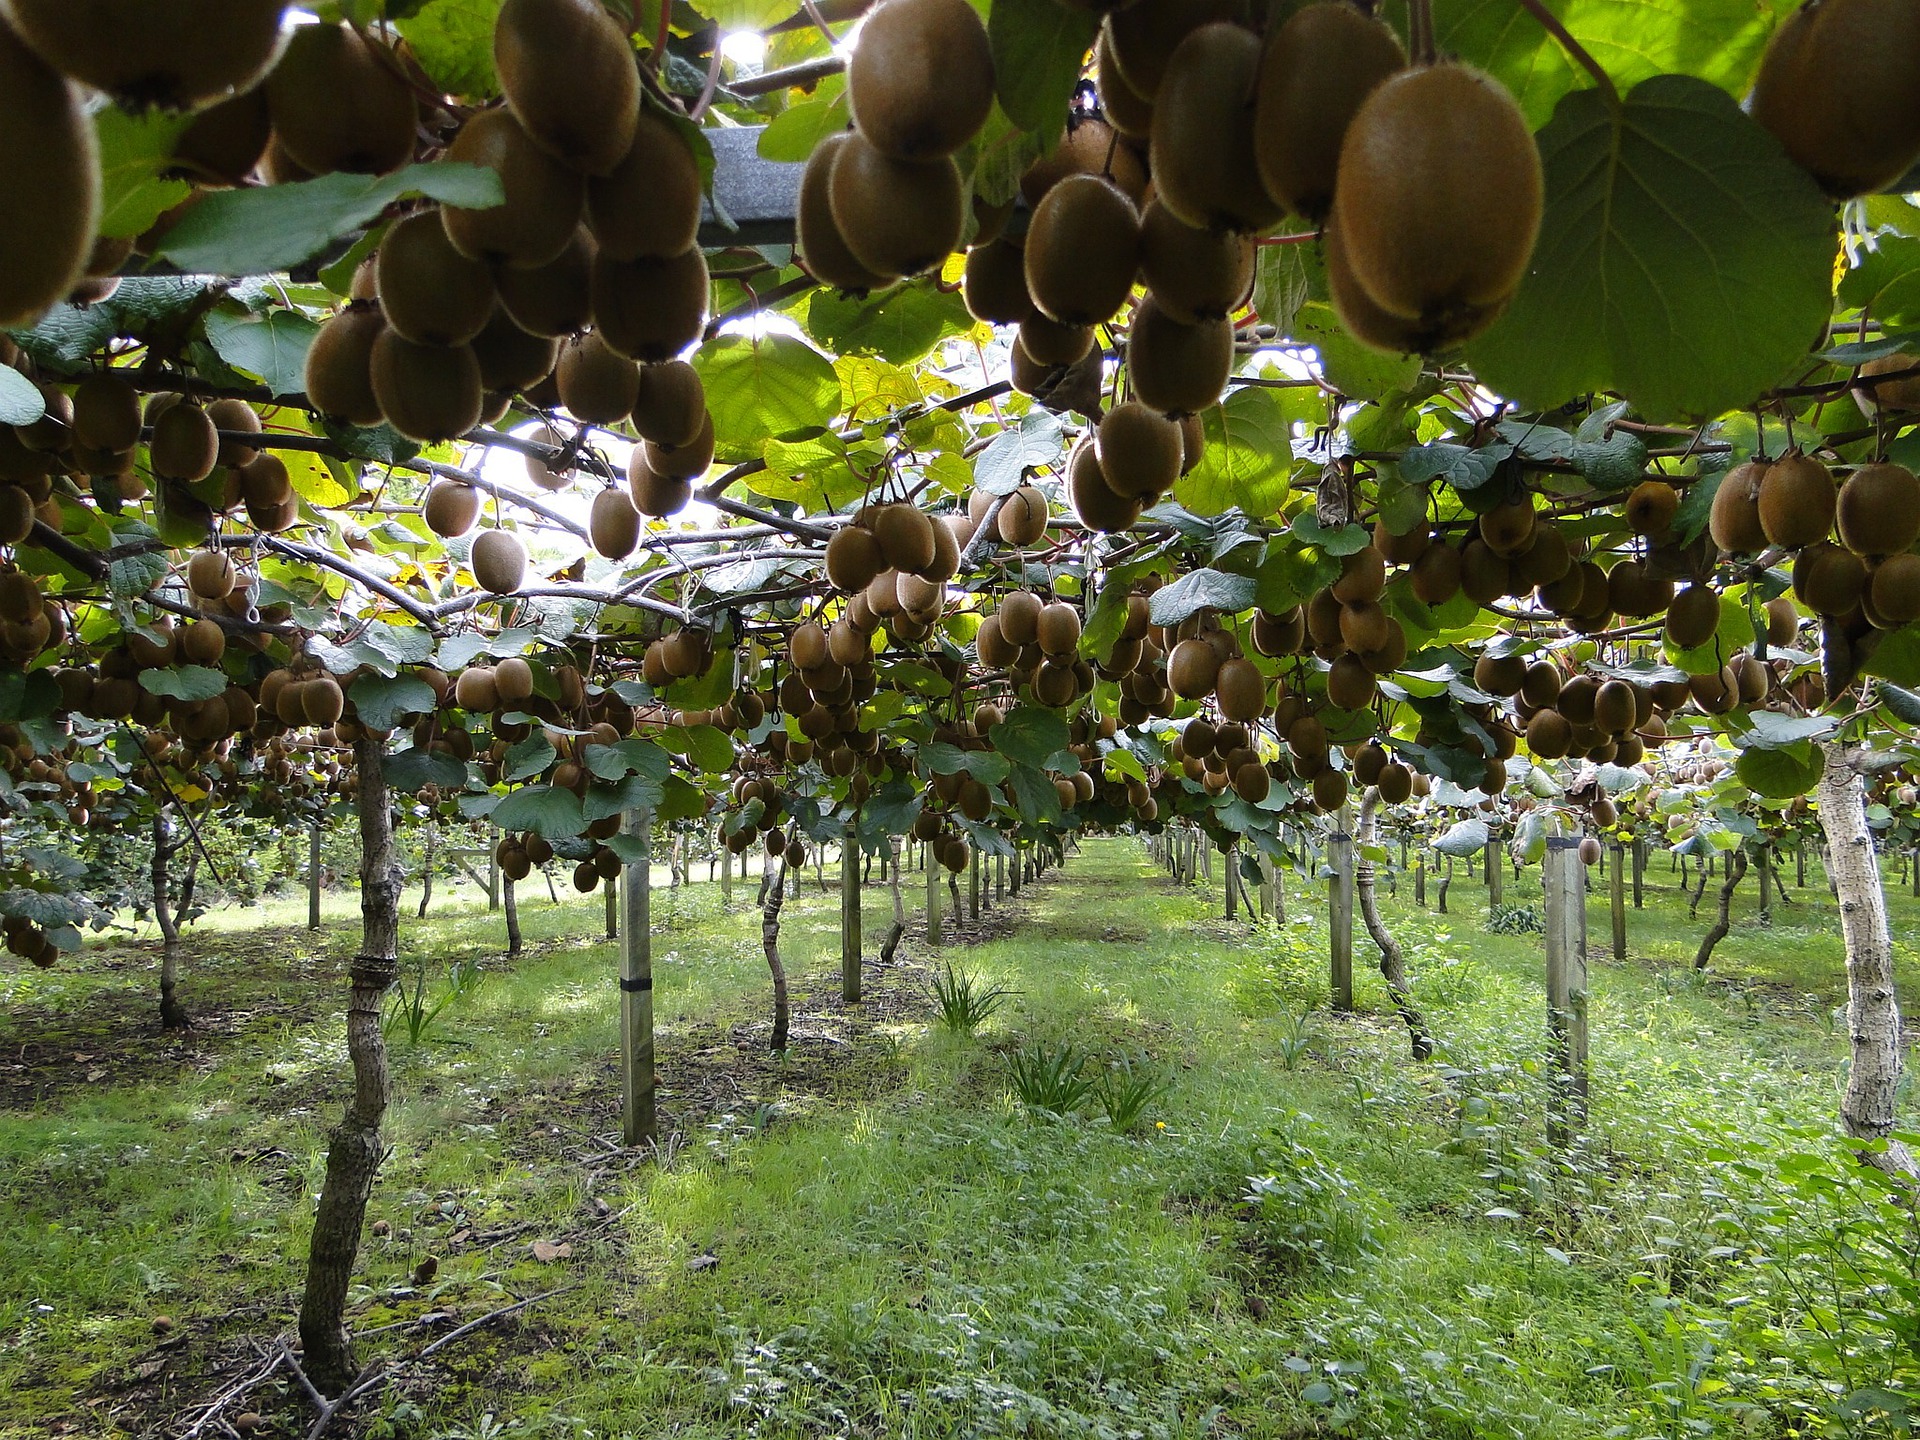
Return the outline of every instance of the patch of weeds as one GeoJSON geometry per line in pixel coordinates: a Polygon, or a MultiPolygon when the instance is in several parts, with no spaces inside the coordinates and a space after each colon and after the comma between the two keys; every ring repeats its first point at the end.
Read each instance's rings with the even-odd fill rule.
{"type": "Polygon", "coordinates": [[[1301,1009],[1290,1022],[1288,1028],[1279,1038],[1276,1044],[1276,1052],[1283,1068],[1290,1072],[1296,1071],[1318,1043],[1319,1037],[1314,1033],[1312,1025],[1314,1010],[1309,1006],[1301,1009]]]}
{"type": "Polygon", "coordinates": [[[1056,1117],[1064,1117],[1074,1112],[1094,1093],[1101,1077],[1087,1074],[1087,1056],[1068,1042],[1055,1046],[1037,1042],[1025,1045],[1008,1057],[1009,1082],[1016,1096],[1027,1109],[1056,1117]]]}
{"type": "Polygon", "coordinates": [[[1003,1008],[1018,992],[996,982],[984,982],[971,971],[959,971],[949,964],[932,977],[931,985],[940,1022],[948,1031],[971,1035],[1003,1008]]]}
{"type": "Polygon", "coordinates": [[[1248,1177],[1244,1200],[1251,1241],[1273,1267],[1286,1272],[1343,1273],[1383,1250],[1373,1197],[1317,1152],[1310,1141],[1318,1129],[1311,1117],[1301,1115],[1280,1129],[1259,1150],[1260,1172],[1248,1177]]]}
{"type": "Polygon", "coordinates": [[[1148,1107],[1172,1090],[1174,1082],[1172,1076],[1163,1071],[1144,1065],[1136,1069],[1133,1058],[1123,1054],[1101,1072],[1093,1087],[1093,1096],[1115,1133],[1128,1133],[1136,1127],[1148,1107]]]}
{"type": "Polygon", "coordinates": [[[1504,935],[1544,934],[1544,921],[1538,907],[1530,904],[1516,903],[1492,906],[1485,926],[1489,933],[1504,935]]]}
{"type": "Polygon", "coordinates": [[[427,966],[423,959],[416,966],[412,987],[402,982],[382,1019],[382,1033],[390,1040],[403,1035],[409,1045],[419,1046],[445,1010],[478,992],[485,975],[472,960],[457,961],[449,970],[448,989],[436,999],[430,1000],[427,994],[427,966]]]}

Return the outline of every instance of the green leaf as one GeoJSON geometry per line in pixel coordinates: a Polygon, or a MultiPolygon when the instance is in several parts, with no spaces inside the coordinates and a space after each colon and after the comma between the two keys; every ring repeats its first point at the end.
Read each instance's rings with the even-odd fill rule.
{"type": "Polygon", "coordinates": [[[658,807],[665,797],[664,778],[636,773],[616,782],[592,784],[589,788],[582,804],[582,819],[589,823],[634,809],[658,807]]]}
{"type": "Polygon", "coordinates": [[[0,723],[18,723],[50,715],[60,704],[59,686],[45,670],[26,672],[10,669],[0,672],[0,723]]]}
{"type": "Polygon", "coordinates": [[[504,797],[492,813],[493,823],[505,830],[534,832],[549,840],[572,837],[581,833],[585,827],[580,798],[571,791],[547,785],[533,785],[513,792],[504,797]]]}
{"type": "Polygon", "coordinates": [[[1023,130],[1056,135],[1063,126],[1082,65],[1098,31],[1099,17],[1092,9],[1080,9],[1050,0],[994,0],[987,22],[999,102],[1008,117],[1023,130]]]}
{"type": "Polygon", "coordinates": [[[355,681],[348,694],[361,722],[372,730],[392,731],[404,716],[431,714],[438,704],[434,691],[425,681],[409,676],[385,676],[368,674],[355,681]]]}
{"type": "Polygon", "coordinates": [[[1742,752],[1734,766],[1735,776],[1754,793],[1766,799],[1785,800],[1810,792],[1819,781],[1823,767],[1822,757],[1812,745],[1804,742],[1798,745],[1772,749],[1750,749],[1742,752]]]}
{"type": "Polygon", "coordinates": [[[1005,755],[989,751],[976,751],[965,754],[965,768],[974,779],[986,785],[995,785],[1006,780],[1011,765],[1005,755]]]}
{"type": "Polygon", "coordinates": [[[1385,354],[1355,340],[1329,303],[1312,300],[1299,308],[1292,329],[1292,337],[1316,348],[1325,382],[1343,395],[1359,400],[1378,400],[1409,389],[1419,377],[1420,357],[1385,354]]]}
{"type": "Polygon", "coordinates": [[[429,0],[412,18],[399,21],[396,27],[429,78],[445,93],[477,100],[491,99],[499,90],[492,49],[494,28],[503,0],[429,0]]]}
{"type": "Polygon", "coordinates": [[[663,784],[663,797],[656,811],[656,818],[662,821],[698,818],[706,814],[709,803],[707,793],[680,775],[670,775],[663,784]]]}
{"type": "Polygon", "coordinates": [[[137,115],[114,104],[96,110],[94,121],[100,155],[102,204],[99,232],[102,237],[129,238],[143,234],[168,209],[186,199],[193,187],[181,180],[164,178],[180,136],[192,121],[190,116],[153,111],[137,115]]]}
{"type": "Polygon", "coordinates": [[[1635,87],[1616,118],[1596,90],[1569,94],[1539,138],[1546,179],[1545,218],[1529,273],[1502,319],[1469,349],[1478,375],[1490,388],[1534,408],[1553,408],[1590,391],[1617,391],[1648,416],[1709,415],[1744,406],[1800,360],[1828,316],[1835,236],[1833,211],[1809,176],[1726,93],[1686,76],[1663,76],[1635,87]]]}
{"type": "Polygon", "coordinates": [[[1020,417],[1015,423],[992,437],[974,459],[973,470],[976,485],[991,496],[1009,494],[1025,481],[1030,471],[1042,467],[1059,467],[1063,459],[1065,437],[1058,418],[1046,410],[1036,407],[1020,417]]]}
{"type": "Polygon", "coordinates": [[[1151,622],[1164,627],[1171,627],[1206,609],[1235,613],[1251,609],[1256,601],[1257,583],[1254,577],[1227,573],[1209,567],[1191,571],[1153,593],[1150,603],[1151,622]]]}
{"type": "Polygon", "coordinates": [[[821,289],[813,291],[802,324],[808,336],[835,355],[873,356],[901,366],[922,359],[942,340],[969,328],[973,322],[958,292],[942,292],[931,279],[907,282],[861,298],[821,289]]]}
{"type": "Polygon", "coordinates": [[[1028,131],[1014,124],[996,99],[987,123],[979,134],[962,149],[957,158],[963,174],[967,176],[973,198],[989,206],[1008,204],[1019,192],[1019,181],[1031,164],[1050,150],[1064,128],[1064,115],[1049,128],[1028,131]]]}
{"type": "Polygon", "coordinates": [[[1349,524],[1330,530],[1323,526],[1314,511],[1307,511],[1296,517],[1289,529],[1289,534],[1297,541],[1331,556],[1342,557],[1356,553],[1370,544],[1371,536],[1366,527],[1356,524],[1349,524]]]}
{"type": "Polygon", "coordinates": [[[1015,764],[1012,769],[1009,778],[1019,812],[1023,820],[1031,824],[1058,824],[1062,818],[1059,794],[1052,779],[1026,764],[1015,764]]]}
{"type": "Polygon", "coordinates": [[[542,729],[530,735],[510,748],[503,762],[501,779],[509,783],[517,783],[545,773],[557,757],[557,751],[542,729]]]}
{"type": "Polygon", "coordinates": [[[145,595],[164,579],[168,569],[165,554],[148,553],[125,557],[109,563],[107,579],[110,594],[119,599],[130,599],[145,595]]]}
{"type": "Polygon", "coordinates": [[[637,738],[629,738],[611,746],[589,745],[585,748],[583,758],[590,773],[603,780],[619,780],[631,773],[645,774],[656,780],[664,779],[670,769],[670,759],[666,751],[651,742],[637,738]]]}
{"type": "Polygon", "coordinates": [[[1512,443],[1501,442],[1473,448],[1447,441],[1435,441],[1425,445],[1412,447],[1403,453],[1399,462],[1401,479],[1413,484],[1425,484],[1435,479],[1443,480],[1458,493],[1479,488],[1492,478],[1501,464],[1513,455],[1512,443]]]}
{"type": "Polygon", "coordinates": [[[222,360],[234,368],[259,378],[274,396],[298,396],[304,394],[304,371],[307,352],[320,326],[293,310],[279,309],[262,318],[219,310],[208,315],[205,323],[208,340],[222,360]]]}
{"type": "Polygon", "coordinates": [[[659,734],[659,744],[665,748],[687,756],[706,774],[724,774],[730,771],[736,759],[732,741],[726,733],[709,724],[687,727],[670,726],[659,734]]]}
{"type": "Polygon", "coordinates": [[[447,790],[459,789],[467,783],[466,765],[451,755],[420,748],[411,748],[387,756],[383,767],[386,780],[393,788],[415,794],[429,783],[447,790]]]}
{"type": "Polygon", "coordinates": [[[717,458],[731,463],[760,458],[763,443],[769,439],[793,440],[829,425],[841,408],[841,384],[830,360],[801,340],[781,334],[756,338],[728,333],[702,345],[691,360],[702,379],[715,430],[717,458]]]}
{"type": "Polygon", "coordinates": [[[1055,712],[1038,706],[1019,706],[988,732],[993,748],[1018,764],[1041,768],[1051,755],[1067,746],[1070,736],[1066,720],[1055,712]]]}
{"type": "Polygon", "coordinates": [[[1280,389],[1250,386],[1234,390],[1222,403],[1201,413],[1207,444],[1200,462],[1176,483],[1174,498],[1195,515],[1212,516],[1236,508],[1257,519],[1278,511],[1287,496],[1293,468],[1292,427],[1316,392],[1310,389],[1280,389]]]}
{"type": "Polygon", "coordinates": [[[191,702],[210,699],[223,693],[228,687],[228,679],[221,670],[199,665],[187,665],[169,669],[148,669],[140,672],[139,681],[142,689],[157,696],[191,702]]]}
{"type": "Polygon", "coordinates": [[[42,392],[18,370],[10,365],[0,365],[0,423],[19,426],[29,425],[45,414],[46,406],[42,392]]]}
{"type": "Polygon", "coordinates": [[[1323,274],[1319,253],[1313,244],[1262,245],[1256,252],[1255,272],[1252,302],[1259,319],[1274,326],[1279,335],[1292,337],[1297,315],[1314,294],[1315,283],[1323,274]]]}
{"type": "Polygon", "coordinates": [[[812,97],[791,104],[768,124],[757,140],[757,151],[761,158],[777,162],[794,163],[806,161],[821,140],[846,128],[849,117],[842,76],[823,83],[812,97]]]}
{"type": "Polygon", "coordinates": [[[374,220],[392,202],[416,193],[461,208],[491,208],[505,201],[499,175],[483,166],[442,162],[412,165],[385,177],[338,173],[306,181],[211,193],[166,233],[155,253],[185,271],[206,274],[245,276],[292,270],[374,220]]]}

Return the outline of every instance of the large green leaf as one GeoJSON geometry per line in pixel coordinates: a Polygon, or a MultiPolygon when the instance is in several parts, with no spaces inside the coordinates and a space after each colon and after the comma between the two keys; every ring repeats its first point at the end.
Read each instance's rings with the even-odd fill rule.
{"type": "Polygon", "coordinates": [[[1735,762],[1735,776],[1756,794],[1768,799],[1785,800],[1807,793],[1818,783],[1823,769],[1823,757],[1811,743],[1802,742],[1785,748],[1750,749],[1743,752],[1735,762]]]}
{"type": "Polygon", "coordinates": [[[841,384],[830,361],[806,343],[790,336],[772,335],[756,338],[735,334],[721,336],[699,348],[692,362],[702,379],[716,434],[716,456],[723,461],[736,462],[760,457],[763,443],[769,439],[794,440],[830,424],[840,408],[841,384]]]}
{"type": "Polygon", "coordinates": [[[282,309],[262,317],[218,311],[207,316],[206,324],[207,338],[221,359],[236,369],[258,377],[275,396],[303,395],[306,354],[320,327],[298,312],[282,309]]]}
{"type": "Polygon", "coordinates": [[[547,785],[532,785],[512,792],[503,798],[492,814],[493,823],[505,830],[531,831],[549,840],[576,836],[585,828],[580,797],[571,791],[547,785]]]}
{"type": "Polygon", "coordinates": [[[105,237],[132,238],[149,229],[163,212],[185,199],[192,189],[187,182],[164,177],[180,135],[191,121],[189,116],[152,111],[138,115],[110,104],[97,111],[94,117],[101,167],[102,205],[99,233],[105,237]]]}
{"type": "Polygon", "coordinates": [[[1086,55],[1098,31],[1099,17],[1092,9],[1060,4],[1057,0],[995,0],[987,22],[999,102],[1008,117],[1023,130],[1055,135],[1062,126],[1086,55]]]}
{"type": "Polygon", "coordinates": [[[1264,517],[1279,509],[1287,495],[1294,462],[1291,439],[1293,423],[1305,417],[1305,406],[1315,398],[1314,390],[1247,387],[1232,392],[1222,403],[1201,413],[1207,446],[1199,463],[1178,481],[1174,494],[1179,503],[1196,515],[1211,516],[1236,507],[1252,517],[1264,517]]]}
{"type": "Polygon", "coordinates": [[[1358,342],[1344,326],[1331,304],[1316,300],[1300,305],[1290,330],[1294,339],[1313,346],[1319,358],[1323,378],[1329,386],[1352,399],[1377,400],[1407,390],[1420,377],[1419,357],[1386,354],[1358,342]]]}
{"type": "Polygon", "coordinates": [[[493,31],[503,0],[429,0],[413,17],[399,22],[396,27],[429,77],[447,93],[475,99],[490,98],[499,92],[492,51],[493,31]]]}
{"type": "Polygon", "coordinates": [[[814,291],[802,322],[807,334],[824,348],[837,355],[873,356],[902,366],[923,358],[939,342],[970,327],[973,321],[958,293],[942,291],[929,279],[896,286],[865,297],[851,297],[823,289],[814,291]]]}
{"type": "Polygon", "coordinates": [[[1070,742],[1067,722],[1058,713],[1036,706],[1021,706],[1012,711],[988,732],[992,747],[1019,765],[1039,767],[1070,742]]]}
{"type": "Polygon", "coordinates": [[[1743,406],[1774,383],[1802,356],[1827,317],[1835,242],[1834,214],[1811,180],[1722,90],[1685,76],[1664,76],[1635,87],[1616,116],[1596,90],[1569,95],[1539,138],[1546,175],[1546,216],[1530,272],[1504,317],[1470,349],[1477,373],[1492,389],[1531,406],[1550,409],[1588,391],[1617,390],[1648,416],[1708,415],[1743,406]]]}
{"type": "Polygon", "coordinates": [[[19,426],[28,425],[39,419],[47,411],[44,394],[17,369],[10,365],[0,365],[0,423],[19,426]]]}
{"type": "Polygon", "coordinates": [[[140,673],[139,680],[142,689],[157,696],[190,702],[210,699],[223,693],[229,684],[221,670],[199,665],[184,665],[173,669],[145,670],[140,673]]]}

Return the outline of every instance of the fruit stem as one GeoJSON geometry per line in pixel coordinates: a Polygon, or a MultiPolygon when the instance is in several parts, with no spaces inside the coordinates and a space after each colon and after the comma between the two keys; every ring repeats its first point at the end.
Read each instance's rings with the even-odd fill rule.
{"type": "Polygon", "coordinates": [[[1617,113],[1622,107],[1622,100],[1610,76],[1588,51],[1574,38],[1557,17],[1548,10],[1543,0],[1520,0],[1521,4],[1537,21],[1566,51],[1573,60],[1593,76],[1610,109],[1617,113]]]}

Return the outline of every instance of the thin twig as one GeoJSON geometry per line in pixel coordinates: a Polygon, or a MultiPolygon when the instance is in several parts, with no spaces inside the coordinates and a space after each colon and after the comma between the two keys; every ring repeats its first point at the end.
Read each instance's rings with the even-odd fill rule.
{"type": "Polygon", "coordinates": [[[1612,79],[1586,48],[1577,41],[1557,17],[1548,10],[1543,0],[1519,0],[1522,5],[1548,33],[1552,35],[1573,60],[1594,77],[1611,111],[1620,112],[1623,102],[1612,79]]]}
{"type": "Polygon", "coordinates": [[[579,1283],[572,1283],[513,1303],[489,1313],[452,1331],[436,1340],[419,1352],[417,1359],[426,1359],[442,1348],[498,1319],[517,1312],[535,1304],[579,1288],[579,1283]]]}

